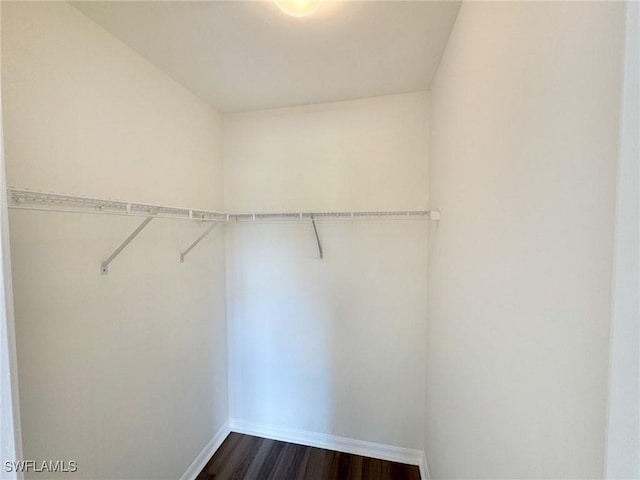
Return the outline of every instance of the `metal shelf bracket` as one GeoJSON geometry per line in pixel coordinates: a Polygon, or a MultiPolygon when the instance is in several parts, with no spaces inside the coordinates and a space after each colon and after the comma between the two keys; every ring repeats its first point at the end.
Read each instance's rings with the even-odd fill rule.
{"type": "MultiPolygon", "coordinates": [[[[149,216],[120,244],[108,258],[101,263],[100,272],[103,276],[104,275],[108,274],[108,266],[121,252],[125,247],[156,217],[152,216],[149,216]]],[[[156,215],[159,209],[155,209],[149,213],[151,215],[156,215]]]]}
{"type": "Polygon", "coordinates": [[[214,223],[211,225],[183,252],[180,255],[180,262],[184,264],[184,259],[187,254],[211,232],[220,224],[218,223],[214,223]]]}
{"type": "Polygon", "coordinates": [[[240,222],[253,221],[311,221],[315,236],[320,259],[325,258],[319,236],[316,220],[340,221],[371,220],[424,220],[439,221],[441,217],[440,209],[400,211],[396,210],[378,211],[337,211],[295,212],[233,213],[139,203],[59,193],[46,192],[12,187],[8,187],[7,191],[10,209],[69,213],[100,214],[143,217],[145,219],[123,243],[106,259],[102,262],[100,268],[101,274],[108,274],[108,266],[120,253],[154,218],[185,219],[212,223],[212,226],[205,231],[184,251],[180,255],[180,261],[184,262],[186,255],[212,231],[218,224],[232,220],[240,222]]]}
{"type": "Polygon", "coordinates": [[[323,251],[318,232],[315,220],[313,215],[310,216],[312,217],[310,217],[314,231],[316,239],[318,249],[319,253],[319,258],[323,260],[323,251]]]}

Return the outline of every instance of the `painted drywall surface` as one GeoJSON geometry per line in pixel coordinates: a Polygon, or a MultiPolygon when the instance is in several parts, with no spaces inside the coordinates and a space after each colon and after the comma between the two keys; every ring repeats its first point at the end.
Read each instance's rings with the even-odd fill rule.
{"type": "Polygon", "coordinates": [[[639,241],[640,231],[640,138],[640,5],[636,2],[626,2],[625,64],[622,103],[617,187],[615,259],[612,314],[607,441],[605,478],[612,479],[639,478],[640,474],[640,253],[639,241]]]}
{"type": "MultiPolygon", "coordinates": [[[[6,175],[4,153],[4,142],[2,126],[2,118],[0,117],[0,235],[1,242],[0,249],[1,258],[0,305],[0,463],[3,467],[6,461],[21,459],[22,455],[20,427],[17,364],[17,356],[15,340],[15,329],[11,272],[8,213],[5,190],[6,184],[6,175]]],[[[0,473],[0,478],[6,480],[19,478],[17,472],[1,468],[0,473]]],[[[0,26],[1,22],[2,5],[0,2],[0,26]]],[[[0,86],[1,84],[1,61],[0,63],[0,86]]],[[[0,52],[1,50],[1,34],[0,36],[0,52]]]]}
{"type": "Polygon", "coordinates": [[[429,310],[427,334],[427,367],[426,452],[432,478],[601,478],[603,474],[617,139],[624,4],[620,3],[468,2],[462,6],[430,94],[430,204],[442,208],[442,219],[429,238],[429,310]]]}
{"type": "MultiPolygon", "coordinates": [[[[421,450],[424,407],[424,344],[426,309],[426,256],[427,222],[386,221],[343,223],[320,221],[318,227],[325,255],[320,261],[311,223],[238,224],[227,229],[227,316],[229,324],[230,398],[231,417],[259,424],[298,429],[421,450]]],[[[425,92],[355,101],[224,116],[225,208],[235,211],[383,210],[425,208],[427,188],[427,100],[425,92]]]]}
{"type": "MultiPolygon", "coordinates": [[[[111,264],[109,276],[99,275],[99,263],[117,247],[142,220],[136,218],[12,211],[10,219],[24,453],[26,459],[78,461],[77,478],[179,478],[227,418],[224,241],[221,230],[207,239],[180,264],[178,254],[207,226],[183,221],[155,219],[111,264]]],[[[15,186],[163,204],[210,208],[222,208],[220,115],[66,3],[8,3],[3,3],[3,95],[8,183],[15,186]]]]}

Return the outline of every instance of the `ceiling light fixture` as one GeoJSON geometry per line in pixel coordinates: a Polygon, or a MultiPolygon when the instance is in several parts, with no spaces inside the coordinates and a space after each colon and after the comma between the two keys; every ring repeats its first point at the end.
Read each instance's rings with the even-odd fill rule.
{"type": "Polygon", "coordinates": [[[285,13],[291,16],[298,17],[304,17],[313,13],[319,6],[321,0],[274,0],[275,4],[285,13]]]}

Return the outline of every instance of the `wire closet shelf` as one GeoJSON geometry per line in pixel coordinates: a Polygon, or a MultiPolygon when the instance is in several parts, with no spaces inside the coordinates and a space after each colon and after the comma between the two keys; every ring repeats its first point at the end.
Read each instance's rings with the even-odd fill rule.
{"type": "Polygon", "coordinates": [[[29,210],[53,212],[98,214],[144,217],[143,221],[100,265],[100,274],[108,274],[110,264],[135,238],[155,218],[187,219],[211,223],[212,224],[179,255],[180,262],[184,262],[186,255],[219,225],[234,220],[239,222],[248,221],[311,221],[318,249],[319,258],[325,258],[316,223],[319,219],[342,220],[369,219],[423,219],[440,220],[439,210],[380,211],[322,212],[304,212],[238,213],[234,214],[222,212],[150,204],[106,199],[9,187],[7,189],[9,208],[19,210],[29,210]]]}
{"type": "Polygon", "coordinates": [[[47,192],[10,187],[7,189],[9,208],[14,209],[72,213],[119,215],[139,217],[190,219],[212,222],[228,221],[229,216],[221,212],[185,208],[105,199],[93,197],[47,192]]]}
{"type": "Polygon", "coordinates": [[[242,222],[266,220],[270,221],[329,220],[386,219],[439,219],[439,210],[401,210],[379,211],[339,211],[230,213],[215,211],[114,200],[85,196],[39,191],[13,187],[7,188],[10,209],[15,209],[71,213],[102,214],[141,217],[187,219],[209,222],[228,222],[232,220],[242,222]]]}

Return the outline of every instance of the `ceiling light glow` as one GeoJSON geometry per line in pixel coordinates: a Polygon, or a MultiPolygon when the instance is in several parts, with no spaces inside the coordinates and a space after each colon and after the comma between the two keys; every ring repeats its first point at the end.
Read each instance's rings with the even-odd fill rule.
{"type": "Polygon", "coordinates": [[[285,13],[291,16],[298,17],[304,17],[313,13],[319,6],[321,0],[274,0],[275,4],[285,13]]]}

